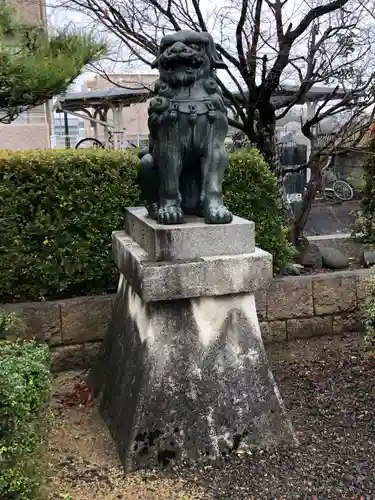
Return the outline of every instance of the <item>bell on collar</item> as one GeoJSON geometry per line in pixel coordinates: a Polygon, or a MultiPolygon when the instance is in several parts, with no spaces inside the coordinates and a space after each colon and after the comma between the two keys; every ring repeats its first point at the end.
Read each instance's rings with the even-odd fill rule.
{"type": "Polygon", "coordinates": [[[179,104],[177,103],[173,103],[170,108],[169,113],[170,118],[173,122],[177,121],[178,115],[179,104]]]}
{"type": "Polygon", "coordinates": [[[197,120],[197,109],[195,105],[193,104],[189,104],[189,109],[190,113],[189,118],[190,123],[195,124],[197,120]]]}

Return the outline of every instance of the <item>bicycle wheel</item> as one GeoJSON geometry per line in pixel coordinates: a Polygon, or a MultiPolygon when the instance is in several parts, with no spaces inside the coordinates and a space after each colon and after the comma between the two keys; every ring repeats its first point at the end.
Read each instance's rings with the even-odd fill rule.
{"type": "Polygon", "coordinates": [[[352,199],[354,195],[353,189],[346,181],[340,180],[338,180],[333,183],[333,190],[335,195],[339,200],[344,201],[348,201],[352,199]]]}
{"type": "Polygon", "coordinates": [[[79,149],[98,148],[105,148],[105,145],[99,140],[95,138],[85,138],[81,140],[75,145],[75,149],[79,149]]]}

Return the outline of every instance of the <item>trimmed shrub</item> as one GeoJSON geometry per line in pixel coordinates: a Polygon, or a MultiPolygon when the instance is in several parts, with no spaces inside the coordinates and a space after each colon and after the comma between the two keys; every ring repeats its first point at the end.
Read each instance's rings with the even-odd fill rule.
{"type": "Polygon", "coordinates": [[[139,195],[136,179],[138,160],[134,154],[93,149],[89,150],[36,151],[0,156],[0,246],[2,257],[0,261],[0,301],[49,299],[81,295],[97,294],[114,290],[117,276],[111,253],[111,231],[121,228],[125,208],[138,203],[139,195]]]}
{"type": "Polygon", "coordinates": [[[46,402],[50,392],[51,380],[49,368],[50,364],[50,356],[48,347],[28,341],[20,341],[14,342],[0,341],[0,461],[0,499],[5,500],[36,500],[40,498],[39,490],[41,482],[42,474],[38,467],[38,454],[47,422],[46,411],[46,402]]]}
{"type": "Polygon", "coordinates": [[[14,313],[4,311],[0,309],[0,340],[11,340],[17,338],[21,334],[22,334],[25,329],[25,325],[23,321],[14,313]]]}
{"type": "MultiPolygon", "coordinates": [[[[133,151],[89,150],[68,150],[38,151],[14,153],[5,152],[0,155],[0,250],[0,302],[51,299],[112,292],[116,289],[117,271],[113,262],[111,248],[111,232],[122,228],[122,224],[125,208],[139,204],[139,189],[136,182],[138,159],[133,151]]],[[[230,209],[237,215],[251,219],[255,222],[257,245],[273,254],[276,267],[281,267],[291,257],[291,249],[287,241],[287,232],[283,227],[276,183],[276,179],[259,153],[254,149],[243,152],[236,152],[230,155],[230,165],[224,183],[225,199],[230,209]]]]}
{"type": "Polygon", "coordinates": [[[223,186],[226,204],[231,211],[237,215],[255,222],[256,242],[257,246],[269,252],[273,255],[275,269],[280,269],[293,258],[294,252],[288,240],[288,229],[283,226],[282,210],[276,178],[259,152],[256,148],[243,151],[235,152],[230,154],[230,167],[227,172],[223,186]]]}

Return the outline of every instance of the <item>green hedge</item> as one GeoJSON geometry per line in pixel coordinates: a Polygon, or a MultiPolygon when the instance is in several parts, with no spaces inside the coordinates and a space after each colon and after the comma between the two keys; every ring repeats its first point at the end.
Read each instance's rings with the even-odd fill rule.
{"type": "Polygon", "coordinates": [[[279,269],[293,258],[294,253],[291,246],[288,242],[288,230],[283,225],[282,212],[276,178],[267,165],[259,151],[255,149],[237,152],[230,154],[230,167],[227,172],[223,186],[224,190],[225,202],[232,212],[237,215],[255,222],[256,242],[257,246],[273,254],[274,266],[279,269]]]}
{"type": "MultiPolygon", "coordinates": [[[[115,288],[117,276],[111,253],[111,231],[121,228],[125,207],[139,205],[139,191],[136,181],[138,159],[133,152],[94,150],[38,151],[0,155],[0,269],[0,301],[6,302],[10,301],[48,299],[112,292],[115,288]]],[[[235,214],[254,220],[256,225],[257,245],[272,253],[276,267],[283,265],[290,257],[291,253],[282,224],[277,196],[276,181],[258,151],[250,150],[246,152],[232,154],[224,186],[226,202],[235,214]]]]}
{"type": "Polygon", "coordinates": [[[111,231],[121,228],[125,207],[138,203],[139,194],[136,182],[137,159],[134,155],[93,149],[88,151],[37,151],[0,157],[0,199],[5,202],[0,205],[0,241],[2,257],[0,261],[0,301],[66,297],[100,293],[113,290],[116,279],[116,274],[111,255],[111,231]]]}
{"type": "Polygon", "coordinates": [[[23,341],[12,342],[0,340],[0,481],[0,499],[5,500],[36,500],[40,498],[39,491],[43,472],[38,468],[40,447],[48,418],[46,414],[46,402],[51,389],[50,364],[50,357],[48,347],[44,345],[38,345],[33,342],[23,341]]]}
{"type": "Polygon", "coordinates": [[[358,213],[352,229],[352,237],[358,241],[373,244],[375,243],[375,140],[373,137],[369,142],[367,154],[365,156],[366,159],[363,166],[363,185],[361,207],[360,211],[358,213]]]}

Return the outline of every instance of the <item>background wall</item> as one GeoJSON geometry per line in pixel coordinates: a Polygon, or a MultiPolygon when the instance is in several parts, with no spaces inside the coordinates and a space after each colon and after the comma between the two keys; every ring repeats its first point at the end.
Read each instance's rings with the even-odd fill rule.
{"type": "MultiPolygon", "coordinates": [[[[288,341],[316,336],[338,334],[351,331],[359,331],[363,329],[362,314],[366,293],[366,283],[370,274],[370,270],[354,270],[319,274],[310,276],[288,277],[273,280],[266,289],[256,293],[257,310],[264,342],[268,343],[288,341]]],[[[110,318],[114,299],[112,294],[102,296],[86,297],[40,303],[9,304],[0,307],[17,313],[23,318],[27,326],[25,334],[27,338],[36,338],[40,341],[47,342],[52,348],[55,370],[71,369],[78,366],[87,366],[91,364],[97,353],[110,318]]]]}

